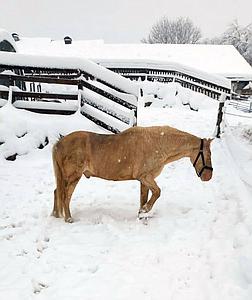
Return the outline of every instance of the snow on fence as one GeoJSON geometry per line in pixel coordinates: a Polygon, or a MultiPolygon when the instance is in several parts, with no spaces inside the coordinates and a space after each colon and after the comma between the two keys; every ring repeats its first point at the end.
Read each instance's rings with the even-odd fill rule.
{"type": "Polygon", "coordinates": [[[52,58],[31,56],[28,64],[28,55],[15,54],[14,59],[10,65],[10,56],[0,53],[0,70],[4,70],[0,75],[0,80],[5,86],[0,86],[0,106],[3,106],[9,96],[10,91],[6,86],[12,86],[12,102],[15,107],[41,113],[54,113],[69,114],[75,112],[80,106],[80,112],[85,116],[99,125],[113,132],[118,132],[135,125],[137,120],[137,108],[138,86],[127,79],[104,68],[86,60],[78,59],[64,59],[56,57],[53,65],[52,58]],[[77,69],[77,62],[79,62],[79,66],[77,69]]]}
{"type": "Polygon", "coordinates": [[[244,112],[251,113],[252,111],[252,98],[251,100],[247,99],[244,99],[246,100],[232,98],[232,100],[228,103],[237,109],[244,112]]]}
{"type": "MultiPolygon", "coordinates": [[[[230,127],[226,119],[226,115],[228,115],[240,118],[248,119],[252,119],[252,117],[249,112],[252,112],[251,107],[252,105],[250,100],[250,103],[247,99],[247,101],[249,104],[249,110],[247,105],[244,109],[244,105],[240,103],[237,100],[235,101],[239,103],[237,105],[233,104],[234,100],[227,100],[227,96],[223,93],[220,98],[218,112],[216,125],[215,134],[214,132],[215,137],[220,138],[222,134],[227,127],[230,127]],[[230,111],[230,109],[228,109],[232,106],[236,109],[241,111],[241,114],[237,113],[234,109],[230,111]],[[241,107],[238,106],[240,105],[241,107]]],[[[230,130],[230,129],[231,128],[227,129],[230,130]]]]}
{"type": "Polygon", "coordinates": [[[223,126],[224,126],[223,122],[223,118],[225,102],[227,98],[225,94],[223,93],[220,98],[219,103],[218,113],[217,118],[216,126],[215,135],[217,138],[220,138],[220,135],[223,131],[223,126]]]}
{"type": "Polygon", "coordinates": [[[222,93],[225,93],[229,99],[230,98],[231,92],[231,81],[221,76],[214,75],[177,63],[171,63],[152,61],[140,60],[136,60],[132,62],[127,60],[118,61],[104,60],[98,60],[99,64],[127,78],[134,80],[139,80],[157,81],[166,83],[173,82],[179,82],[183,87],[188,88],[194,91],[202,93],[214,99],[219,99],[222,93]]]}
{"type": "Polygon", "coordinates": [[[68,73],[69,74],[76,74],[76,70],[79,70],[79,74],[83,74],[83,76],[99,81],[115,89],[125,93],[132,94],[138,97],[139,88],[138,85],[131,82],[125,78],[89,60],[81,58],[69,57],[63,57],[28,55],[20,54],[16,53],[0,52],[0,67],[3,68],[8,69],[8,66],[15,66],[18,68],[22,67],[22,69],[26,70],[25,73],[30,70],[34,75],[37,71],[41,74],[41,69],[44,69],[45,73],[47,72],[52,75],[54,69],[56,73],[55,75],[58,76],[58,73],[62,72],[62,74],[68,73]]]}

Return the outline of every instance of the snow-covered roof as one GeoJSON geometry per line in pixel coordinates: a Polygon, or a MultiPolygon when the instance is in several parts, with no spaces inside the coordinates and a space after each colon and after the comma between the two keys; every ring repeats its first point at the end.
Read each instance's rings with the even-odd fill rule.
{"type": "Polygon", "coordinates": [[[17,47],[15,42],[12,36],[9,32],[5,30],[0,28],[0,42],[2,42],[4,40],[8,41],[13,47],[17,52],[17,47]]]}
{"type": "Polygon", "coordinates": [[[38,54],[47,55],[68,56],[83,57],[97,61],[102,60],[109,60],[113,63],[113,60],[130,60],[133,62],[139,60],[151,60],[162,61],[168,63],[174,62],[201,70],[208,73],[233,78],[252,79],[252,68],[232,45],[214,45],[192,44],[105,44],[102,40],[86,41],[73,40],[72,44],[66,46],[63,41],[57,41],[45,40],[34,38],[22,38],[18,44],[18,48],[20,52],[28,54],[38,54]]]}

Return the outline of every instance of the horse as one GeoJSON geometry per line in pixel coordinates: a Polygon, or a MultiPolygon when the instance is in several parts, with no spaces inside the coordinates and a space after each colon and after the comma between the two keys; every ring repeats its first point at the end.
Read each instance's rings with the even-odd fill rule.
{"type": "Polygon", "coordinates": [[[203,181],[209,181],[212,177],[213,170],[211,160],[211,153],[210,146],[212,139],[203,139],[183,131],[167,126],[140,127],[136,126],[117,134],[98,134],[93,132],[81,131],[77,131],[69,134],[62,138],[53,146],[52,153],[53,164],[56,183],[56,188],[54,191],[54,205],[52,215],[58,218],[63,216],[66,222],[73,223],[69,207],[71,198],[76,186],[83,174],[86,178],[97,177],[108,180],[118,181],[127,180],[138,180],[140,183],[140,208],[138,214],[139,218],[145,217],[150,211],[156,201],[160,196],[161,191],[155,180],[155,179],[161,172],[166,164],[180,159],[184,157],[189,157],[198,177],[203,181]],[[148,201],[149,190],[152,194],[148,201]]]}

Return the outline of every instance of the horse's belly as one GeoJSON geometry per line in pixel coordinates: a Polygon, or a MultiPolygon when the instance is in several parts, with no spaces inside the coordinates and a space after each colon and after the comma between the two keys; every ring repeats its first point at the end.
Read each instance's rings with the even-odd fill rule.
{"type": "Polygon", "coordinates": [[[131,165],[125,164],[120,164],[120,161],[116,163],[103,163],[91,166],[90,170],[84,172],[84,174],[87,178],[92,177],[98,177],[104,179],[117,181],[122,180],[129,180],[133,178],[133,174],[131,165]]]}

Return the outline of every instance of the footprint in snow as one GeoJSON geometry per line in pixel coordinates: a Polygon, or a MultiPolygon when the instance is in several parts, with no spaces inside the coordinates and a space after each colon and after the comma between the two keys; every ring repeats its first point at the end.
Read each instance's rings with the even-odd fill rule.
{"type": "Polygon", "coordinates": [[[180,210],[182,214],[186,214],[192,210],[192,208],[190,207],[181,207],[180,210]]]}
{"type": "Polygon", "coordinates": [[[93,274],[97,272],[99,268],[96,264],[95,266],[92,266],[88,268],[88,271],[93,274]]]}
{"type": "Polygon", "coordinates": [[[49,237],[44,237],[43,240],[38,240],[37,238],[36,242],[37,246],[37,250],[39,253],[43,253],[44,250],[48,248],[47,242],[48,243],[50,241],[49,237]]]}
{"type": "Polygon", "coordinates": [[[48,288],[49,286],[46,284],[42,282],[37,281],[33,279],[32,278],[32,282],[33,292],[35,294],[39,294],[44,288],[48,288]]]}

